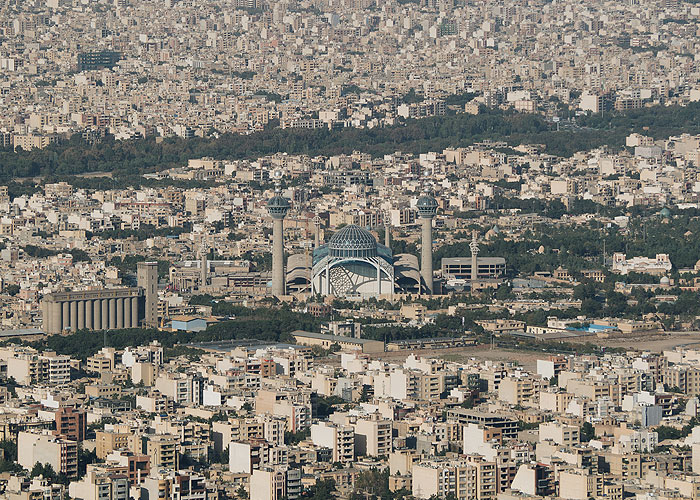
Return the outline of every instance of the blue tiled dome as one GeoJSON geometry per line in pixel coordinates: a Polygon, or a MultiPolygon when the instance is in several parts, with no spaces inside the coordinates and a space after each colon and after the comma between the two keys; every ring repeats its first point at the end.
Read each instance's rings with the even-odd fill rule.
{"type": "Polygon", "coordinates": [[[354,257],[358,258],[367,257],[373,257],[377,255],[377,242],[373,235],[368,231],[356,225],[348,225],[336,232],[330,239],[328,245],[331,256],[338,257],[354,257]]]}

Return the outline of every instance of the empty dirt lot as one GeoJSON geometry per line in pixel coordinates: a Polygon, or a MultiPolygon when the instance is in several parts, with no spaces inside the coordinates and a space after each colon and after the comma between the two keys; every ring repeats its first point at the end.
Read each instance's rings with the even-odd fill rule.
{"type": "MultiPolygon", "coordinates": [[[[634,350],[659,352],[679,346],[700,348],[700,332],[696,331],[691,331],[687,332],[671,332],[663,334],[637,336],[626,338],[598,339],[599,338],[587,337],[579,341],[585,343],[589,342],[600,346],[611,347],[619,347],[634,350]]],[[[568,342],[574,343],[578,341],[573,339],[568,342]]]]}
{"type": "MultiPolygon", "coordinates": [[[[408,351],[387,352],[373,355],[373,359],[381,359],[388,362],[401,363],[408,355],[413,354],[418,356],[439,358],[451,361],[466,361],[472,358],[480,360],[506,361],[515,362],[527,369],[535,370],[537,359],[544,359],[551,353],[542,351],[498,348],[491,349],[490,345],[479,345],[477,346],[443,349],[424,349],[408,351]]],[[[639,336],[625,338],[603,339],[592,337],[587,337],[579,339],[567,339],[567,343],[591,343],[603,347],[614,347],[632,350],[660,352],[679,346],[700,348],[700,332],[673,332],[668,334],[639,336]]]]}

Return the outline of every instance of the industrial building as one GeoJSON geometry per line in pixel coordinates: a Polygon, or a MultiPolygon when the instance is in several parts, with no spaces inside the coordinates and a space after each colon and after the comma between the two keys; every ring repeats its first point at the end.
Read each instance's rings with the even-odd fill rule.
{"type": "Polygon", "coordinates": [[[66,330],[75,331],[85,329],[95,330],[125,328],[131,328],[139,325],[139,303],[142,302],[143,290],[138,287],[127,288],[53,293],[45,297],[43,302],[44,318],[44,328],[47,333],[60,333],[66,330]]]}
{"type": "Polygon", "coordinates": [[[45,332],[53,334],[84,329],[95,330],[134,328],[141,326],[158,326],[157,267],[157,262],[139,262],[137,270],[138,286],[112,289],[54,292],[45,296],[41,304],[44,319],[43,328],[45,332]]]}
{"type": "MultiPolygon", "coordinates": [[[[468,257],[456,257],[454,258],[441,258],[441,265],[442,274],[445,279],[463,279],[472,280],[472,258],[468,257]]],[[[477,257],[477,268],[476,279],[495,279],[504,276],[506,272],[506,262],[504,258],[500,257],[477,257]]]]}
{"type": "Polygon", "coordinates": [[[351,350],[360,351],[364,353],[377,353],[386,351],[384,342],[374,340],[339,336],[298,330],[290,333],[295,339],[298,344],[310,346],[317,345],[325,349],[327,349],[334,345],[338,345],[342,350],[351,350]]]}

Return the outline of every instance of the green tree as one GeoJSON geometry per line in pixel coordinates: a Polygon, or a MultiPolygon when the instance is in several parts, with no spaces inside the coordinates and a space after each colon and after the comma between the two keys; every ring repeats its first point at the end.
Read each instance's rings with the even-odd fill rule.
{"type": "Polygon", "coordinates": [[[588,442],[595,438],[595,429],[593,425],[589,422],[584,422],[581,428],[580,434],[580,438],[582,442],[588,442]]]}
{"type": "Polygon", "coordinates": [[[302,495],[302,498],[313,500],[327,500],[334,497],[332,496],[336,491],[336,483],[331,479],[326,480],[321,480],[316,482],[316,484],[307,489],[302,495]]]}
{"type": "Polygon", "coordinates": [[[0,441],[0,448],[2,451],[2,459],[0,459],[0,472],[19,472],[24,469],[17,462],[17,446],[16,442],[9,440],[0,441]]]}
{"type": "Polygon", "coordinates": [[[78,446],[78,476],[82,477],[86,474],[87,466],[88,464],[92,464],[98,462],[98,458],[96,453],[94,449],[90,450],[85,450],[80,443],[78,446]]]}
{"type": "Polygon", "coordinates": [[[372,469],[363,471],[359,473],[354,486],[354,490],[350,500],[359,500],[367,498],[384,498],[390,494],[389,487],[389,473],[388,469],[381,471],[373,467],[372,469]]]}
{"type": "Polygon", "coordinates": [[[311,430],[309,426],[304,428],[298,431],[294,432],[285,431],[284,440],[285,444],[290,445],[294,445],[300,442],[309,438],[311,434],[311,430]]]}
{"type": "Polygon", "coordinates": [[[661,442],[667,439],[680,439],[682,436],[682,431],[673,427],[663,425],[655,428],[655,432],[657,432],[658,436],[658,441],[661,442]]]}
{"type": "Polygon", "coordinates": [[[327,417],[335,412],[335,405],[345,404],[346,402],[341,398],[337,396],[328,396],[318,395],[313,409],[314,411],[314,418],[323,418],[327,417]]]}

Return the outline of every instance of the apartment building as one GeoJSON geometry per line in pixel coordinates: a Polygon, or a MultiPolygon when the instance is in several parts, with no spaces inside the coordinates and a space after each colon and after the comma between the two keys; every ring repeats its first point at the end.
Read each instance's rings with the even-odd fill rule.
{"type": "Polygon", "coordinates": [[[284,498],[291,500],[295,500],[300,497],[303,489],[301,479],[301,471],[297,469],[290,469],[286,467],[267,467],[265,468],[253,471],[250,480],[250,500],[280,500],[284,498]]]}
{"type": "Polygon", "coordinates": [[[619,453],[609,452],[601,455],[604,470],[614,477],[626,480],[636,479],[642,477],[642,455],[633,452],[625,453],[619,453]]]}
{"type": "Polygon", "coordinates": [[[107,384],[95,383],[97,384],[85,385],[85,394],[91,398],[95,398],[118,399],[121,395],[121,386],[114,384],[107,384]]]}
{"type": "Polygon", "coordinates": [[[354,461],[355,438],[353,426],[344,426],[326,422],[321,422],[311,425],[311,439],[316,446],[320,446],[328,448],[332,450],[333,462],[350,463],[354,461]]]}
{"type": "Polygon", "coordinates": [[[176,435],[162,434],[160,435],[147,435],[142,438],[143,443],[142,452],[149,457],[152,468],[166,468],[177,469],[179,461],[179,455],[178,451],[179,439],[176,435]]]}
{"type": "Polygon", "coordinates": [[[67,384],[70,380],[70,359],[68,356],[56,355],[55,353],[45,352],[41,355],[21,350],[16,350],[4,353],[7,364],[7,375],[14,378],[19,383],[25,385],[29,385],[41,382],[53,385],[62,385],[67,384]]]}
{"type": "Polygon", "coordinates": [[[136,407],[151,413],[160,413],[158,414],[167,413],[173,406],[174,402],[163,395],[159,394],[156,390],[151,396],[145,396],[137,395],[136,400],[136,407]]]}
{"type": "Polygon", "coordinates": [[[118,450],[127,450],[134,451],[139,448],[140,438],[135,434],[126,429],[121,429],[121,425],[119,430],[103,431],[96,431],[96,454],[99,459],[104,460],[111,452],[118,450]]]}
{"type": "Polygon", "coordinates": [[[358,419],[354,425],[355,443],[355,451],[358,456],[388,456],[392,451],[392,421],[384,419],[358,419]]]}
{"type": "Polygon", "coordinates": [[[661,368],[661,380],[664,385],[670,388],[677,388],[685,394],[692,396],[700,395],[700,367],[683,364],[675,364],[677,365],[668,366],[661,368]]]}
{"type": "Polygon", "coordinates": [[[212,437],[215,451],[220,452],[227,448],[232,441],[241,442],[248,441],[255,438],[263,438],[264,430],[264,424],[256,419],[252,418],[233,418],[226,422],[212,422],[212,437]]]}
{"type": "Polygon", "coordinates": [[[470,423],[479,424],[486,428],[490,427],[500,429],[502,435],[504,439],[517,437],[518,427],[518,420],[504,415],[482,412],[477,410],[473,410],[458,408],[453,408],[447,411],[447,422],[456,422],[462,425],[465,425],[470,423]]]}
{"type": "Polygon", "coordinates": [[[84,500],[129,500],[129,480],[127,475],[101,470],[101,466],[88,465],[86,475],[81,481],[69,483],[69,497],[84,500]]]}
{"type": "Polygon", "coordinates": [[[498,485],[497,466],[495,462],[487,462],[475,457],[470,457],[464,460],[428,461],[414,465],[412,472],[412,491],[414,498],[427,499],[434,495],[442,499],[450,494],[459,500],[484,500],[496,498],[498,485]]]}
{"type": "Polygon", "coordinates": [[[4,494],[8,500],[64,500],[65,494],[65,487],[60,484],[52,484],[49,480],[38,477],[31,479],[25,476],[11,475],[7,481],[4,494]]]}
{"type": "Polygon", "coordinates": [[[95,373],[107,373],[115,369],[117,363],[116,356],[116,350],[113,348],[103,347],[100,351],[86,359],[86,370],[95,373]]]}
{"type": "Polygon", "coordinates": [[[307,391],[292,392],[286,390],[280,391],[263,389],[257,392],[255,408],[255,412],[259,415],[267,413],[277,416],[285,418],[287,430],[291,432],[295,432],[310,425],[312,415],[311,392],[307,391]]]}
{"type": "Polygon", "coordinates": [[[191,473],[170,471],[160,472],[152,471],[151,475],[145,478],[141,486],[142,496],[149,499],[182,500],[207,500],[207,492],[204,477],[197,474],[191,473]]]}
{"type": "Polygon", "coordinates": [[[562,471],[559,476],[559,488],[558,497],[568,500],[587,500],[590,498],[604,498],[614,500],[621,500],[623,497],[623,487],[618,483],[613,483],[606,475],[592,473],[584,469],[577,469],[569,471],[562,471]]]}
{"type": "Polygon", "coordinates": [[[438,374],[422,373],[415,378],[415,397],[420,400],[427,401],[439,399],[441,394],[443,391],[443,374],[438,374]]]}
{"type": "Polygon", "coordinates": [[[187,404],[198,400],[198,391],[197,382],[190,376],[174,373],[166,373],[160,375],[155,381],[154,387],[162,394],[173,400],[176,404],[187,404]]]}
{"type": "Polygon", "coordinates": [[[502,380],[498,389],[498,396],[500,400],[513,405],[522,405],[531,403],[537,393],[535,382],[532,377],[527,376],[525,377],[507,377],[502,380]]]}
{"type": "Polygon", "coordinates": [[[569,380],[566,384],[566,391],[576,396],[587,398],[594,401],[604,398],[608,398],[616,404],[621,404],[621,386],[615,382],[609,381],[575,379],[569,380]]]}
{"type": "Polygon", "coordinates": [[[559,445],[568,447],[576,445],[580,443],[580,427],[572,425],[567,425],[557,422],[547,422],[539,425],[539,442],[551,441],[559,445]]]}
{"type": "Polygon", "coordinates": [[[573,398],[573,394],[558,390],[544,390],[539,393],[539,406],[540,410],[552,412],[558,414],[563,414],[573,398]]]}
{"type": "Polygon", "coordinates": [[[56,431],[58,435],[64,436],[68,439],[78,442],[84,441],[87,428],[86,413],[84,410],[71,407],[63,407],[58,409],[55,413],[56,431]]]}
{"type": "Polygon", "coordinates": [[[25,432],[18,433],[18,463],[27,469],[31,470],[37,462],[44,464],[50,464],[57,473],[62,473],[71,479],[78,476],[77,442],[50,435],[25,432]]]}

